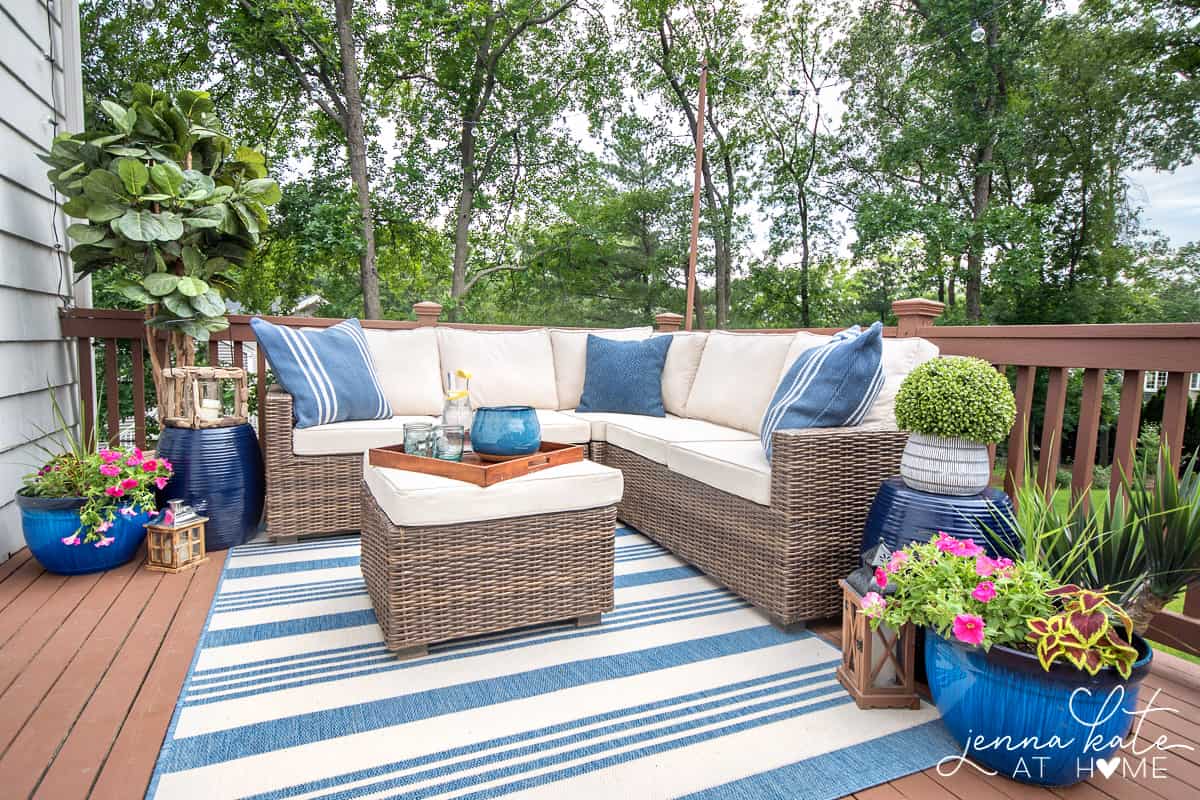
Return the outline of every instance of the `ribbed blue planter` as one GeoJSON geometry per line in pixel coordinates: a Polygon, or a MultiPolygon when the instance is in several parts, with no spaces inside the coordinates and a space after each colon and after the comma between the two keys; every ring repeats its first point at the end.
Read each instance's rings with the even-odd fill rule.
{"type": "Polygon", "coordinates": [[[1109,667],[1093,677],[1062,662],[1054,664],[1049,672],[1043,670],[1035,655],[996,645],[986,653],[980,648],[948,641],[932,630],[926,630],[925,657],[930,692],[946,726],[972,761],[1019,781],[1048,786],[1067,786],[1094,775],[1095,760],[1111,757],[1130,730],[1142,680],[1148,672],[1153,653],[1142,638],[1133,637],[1140,656],[1127,682],[1109,667]]]}
{"type": "Polygon", "coordinates": [[[171,461],[175,471],[166,488],[158,494],[160,505],[171,499],[182,499],[209,519],[205,527],[206,549],[221,550],[243,543],[256,530],[262,515],[264,500],[264,479],[263,460],[256,434],[249,424],[222,428],[196,429],[165,427],[160,435],[157,452],[171,461]]]}
{"type": "Polygon", "coordinates": [[[956,538],[974,541],[992,556],[1009,555],[1008,551],[1000,553],[984,532],[985,527],[1012,545],[1016,542],[1013,519],[1013,506],[1008,496],[1002,491],[990,488],[977,495],[963,497],[928,493],[909,488],[900,477],[892,477],[882,482],[871,507],[865,528],[862,546],[863,552],[883,540],[892,551],[914,541],[927,542],[934,533],[942,531],[956,538]]]}
{"type": "Polygon", "coordinates": [[[471,429],[471,443],[475,452],[484,456],[505,457],[528,455],[537,451],[541,443],[541,429],[535,410],[528,406],[481,407],[476,410],[471,429]]]}
{"type": "Polygon", "coordinates": [[[17,502],[21,512],[22,528],[26,543],[34,557],[49,572],[68,575],[86,574],[103,571],[122,565],[134,557],[146,535],[144,526],[150,517],[149,513],[140,513],[132,516],[116,515],[113,526],[105,535],[113,537],[114,541],[108,546],[98,547],[92,542],[75,545],[65,545],[62,540],[75,534],[80,528],[80,510],[86,501],[82,498],[63,498],[59,499],[28,497],[18,493],[17,502]]]}

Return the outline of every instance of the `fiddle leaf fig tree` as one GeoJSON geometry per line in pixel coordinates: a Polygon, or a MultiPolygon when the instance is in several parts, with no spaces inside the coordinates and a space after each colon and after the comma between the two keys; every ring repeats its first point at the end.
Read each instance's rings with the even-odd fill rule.
{"type": "Polygon", "coordinates": [[[101,123],[88,131],[58,135],[44,161],[51,166],[48,176],[59,192],[68,198],[63,211],[80,220],[66,229],[74,244],[70,252],[79,278],[101,270],[115,270],[122,295],[147,307],[147,336],[157,384],[161,381],[160,344],[165,344],[177,366],[194,363],[194,343],[228,327],[224,294],[233,288],[232,268],[247,264],[268,225],[266,207],[280,200],[280,188],[267,174],[264,155],[248,147],[236,147],[222,131],[208,92],[185,90],[172,96],[138,83],[124,104],[111,100],[100,101],[101,123]]]}

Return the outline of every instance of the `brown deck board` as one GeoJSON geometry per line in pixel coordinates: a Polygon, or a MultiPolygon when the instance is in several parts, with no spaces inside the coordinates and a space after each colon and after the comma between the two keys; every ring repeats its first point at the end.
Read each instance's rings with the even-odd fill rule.
{"type": "Polygon", "coordinates": [[[4,581],[18,569],[32,558],[30,551],[26,547],[4,562],[0,566],[0,582],[4,581]]]}
{"type": "Polygon", "coordinates": [[[101,575],[89,575],[67,582],[46,601],[0,649],[0,692],[5,691],[26,665],[37,657],[44,646],[64,624],[70,624],[77,609],[85,616],[88,609],[78,609],[82,602],[101,579],[101,575]]]}

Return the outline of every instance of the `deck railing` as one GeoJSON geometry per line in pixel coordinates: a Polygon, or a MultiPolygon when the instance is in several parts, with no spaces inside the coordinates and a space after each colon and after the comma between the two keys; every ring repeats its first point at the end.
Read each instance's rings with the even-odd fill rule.
{"type": "MultiPolygon", "coordinates": [[[[1107,371],[1120,371],[1122,376],[1112,469],[1111,492],[1121,491],[1119,476],[1134,464],[1142,410],[1144,378],[1148,371],[1167,372],[1161,435],[1177,465],[1182,452],[1188,410],[1190,374],[1200,371],[1200,324],[944,326],[934,325],[944,306],[924,298],[894,302],[898,324],[884,330],[884,336],[921,336],[937,344],[943,354],[981,357],[1014,378],[1018,417],[1007,444],[1006,489],[1025,473],[1027,452],[1035,453],[1037,480],[1047,493],[1054,491],[1062,454],[1069,382],[1072,371],[1082,371],[1082,389],[1075,432],[1071,491],[1075,497],[1091,486],[1100,441],[1102,405],[1107,371]],[[1040,369],[1045,371],[1046,389],[1040,436],[1032,443],[1035,389],[1040,369]]],[[[147,410],[154,408],[153,385],[145,379],[146,360],[143,316],[137,312],[95,309],[72,309],[63,313],[62,334],[77,341],[82,417],[87,435],[96,426],[96,397],[103,399],[105,439],[114,440],[131,427],[133,443],[144,448],[150,441],[147,410]],[[121,388],[132,394],[131,415],[121,413],[121,388]],[[93,364],[103,366],[103,384],[97,388],[93,364]]],[[[248,316],[232,315],[229,328],[213,338],[218,346],[209,348],[209,362],[250,368],[255,374],[255,397],[266,396],[267,366],[262,350],[255,347],[248,316]]],[[[1182,613],[1162,612],[1153,623],[1150,638],[1200,655],[1200,585],[1188,591],[1182,613]]],[[[439,325],[482,330],[522,330],[536,327],[441,322],[441,305],[426,301],[413,306],[414,321],[365,320],[364,328],[407,329],[439,325]]],[[[272,322],[297,327],[326,327],[340,320],[323,318],[265,317],[272,322]]],[[[678,331],[684,319],[678,314],[662,313],[654,319],[657,331],[678,331]]],[[[786,334],[802,329],[772,329],[758,332],[786,334]]],[[[265,433],[260,403],[256,428],[265,433]]],[[[806,329],[827,334],[835,329],[806,329]]]]}

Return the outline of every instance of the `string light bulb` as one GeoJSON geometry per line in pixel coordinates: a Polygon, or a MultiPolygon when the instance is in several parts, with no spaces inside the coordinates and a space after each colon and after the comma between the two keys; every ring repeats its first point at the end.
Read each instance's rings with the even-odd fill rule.
{"type": "Polygon", "coordinates": [[[971,41],[977,44],[983,43],[987,35],[986,29],[977,21],[975,21],[970,36],[971,41]]]}

